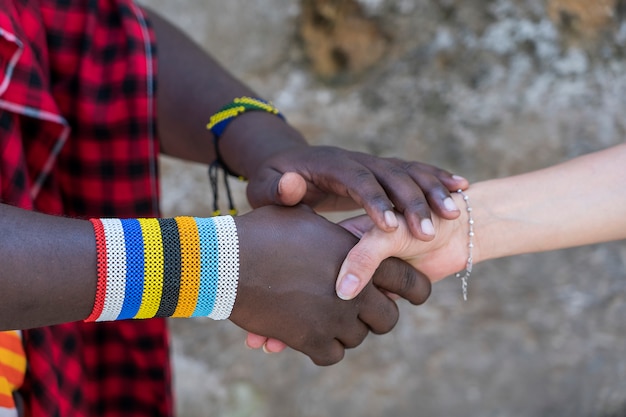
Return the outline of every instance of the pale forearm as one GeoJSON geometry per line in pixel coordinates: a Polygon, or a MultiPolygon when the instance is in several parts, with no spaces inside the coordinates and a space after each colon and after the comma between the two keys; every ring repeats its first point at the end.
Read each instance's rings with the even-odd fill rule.
{"type": "Polygon", "coordinates": [[[361,290],[381,260],[391,256],[406,260],[434,281],[463,270],[468,260],[468,243],[473,242],[473,263],[520,254],[547,251],[626,238],[626,193],[622,190],[626,172],[626,145],[618,146],[577,158],[556,166],[520,175],[475,183],[466,191],[472,211],[474,237],[469,239],[468,211],[462,196],[456,193],[453,197],[463,213],[459,218],[449,221],[436,218],[437,233],[435,239],[429,242],[420,241],[410,235],[405,221],[401,218],[400,227],[392,233],[386,233],[372,227],[371,221],[362,217],[349,220],[342,225],[362,239],[349,253],[340,270],[337,286],[339,297],[350,299],[361,290]]]}
{"type": "Polygon", "coordinates": [[[516,176],[475,183],[468,191],[473,208],[477,246],[475,262],[520,254],[553,250],[626,238],[626,195],[623,191],[623,184],[626,177],[626,145],[620,145],[612,148],[583,156],[552,167],[516,176]]]}
{"type": "Polygon", "coordinates": [[[89,314],[94,302],[96,279],[96,268],[95,241],[92,227],[89,222],[39,214],[0,204],[0,296],[0,330],[29,328],[85,319],[89,314]]]}

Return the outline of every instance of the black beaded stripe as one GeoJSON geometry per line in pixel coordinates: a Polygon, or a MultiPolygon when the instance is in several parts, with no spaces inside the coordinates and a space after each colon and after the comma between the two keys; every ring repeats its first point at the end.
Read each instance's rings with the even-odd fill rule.
{"type": "Polygon", "coordinates": [[[158,219],[161,230],[163,246],[164,264],[164,270],[163,291],[160,305],[155,317],[169,317],[173,315],[177,307],[181,282],[181,256],[180,239],[176,219],[170,218],[168,219],[158,219]]]}

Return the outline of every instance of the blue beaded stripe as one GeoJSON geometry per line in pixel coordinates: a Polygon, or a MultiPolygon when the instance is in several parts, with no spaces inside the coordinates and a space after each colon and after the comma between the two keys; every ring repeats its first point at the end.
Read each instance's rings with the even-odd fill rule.
{"type": "Polygon", "coordinates": [[[228,125],[238,116],[249,111],[264,111],[275,115],[284,120],[286,118],[270,102],[257,98],[241,97],[221,108],[214,116],[218,116],[221,113],[230,111],[233,114],[216,123],[208,125],[209,130],[217,137],[221,136],[228,125]]]}
{"type": "Polygon", "coordinates": [[[217,234],[214,222],[212,218],[196,218],[195,219],[198,229],[200,244],[201,272],[200,285],[197,304],[192,317],[205,317],[212,313],[217,293],[219,277],[219,258],[217,234]]]}
{"type": "Polygon", "coordinates": [[[126,282],[124,302],[120,313],[116,320],[129,319],[134,318],[140,307],[142,299],[144,283],[144,247],[142,233],[140,224],[137,219],[121,219],[124,235],[126,250],[126,282]]]}
{"type": "Polygon", "coordinates": [[[224,120],[216,124],[210,129],[213,134],[217,137],[221,136],[226,128],[234,118],[235,117],[231,117],[224,120]]]}

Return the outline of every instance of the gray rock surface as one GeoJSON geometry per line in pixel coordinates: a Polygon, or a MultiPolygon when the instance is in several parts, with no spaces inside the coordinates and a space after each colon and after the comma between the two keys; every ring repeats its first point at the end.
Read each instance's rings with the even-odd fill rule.
{"type": "MultiPolygon", "coordinates": [[[[426,161],[464,175],[473,181],[535,169],[624,141],[626,134],[626,3],[622,0],[305,0],[301,1],[271,0],[248,1],[152,0],[149,4],[171,18],[232,71],[277,105],[313,144],[330,144],[381,155],[426,161]]],[[[468,303],[461,300],[460,284],[451,278],[435,285],[430,301],[418,308],[401,303],[401,320],[391,334],[370,337],[336,366],[318,369],[303,355],[293,352],[270,356],[244,348],[244,332],[229,323],[195,320],[172,320],[176,388],[180,416],[295,417],[351,416],[498,417],[626,417],[626,242],[612,243],[493,261],[474,267],[468,303]]],[[[166,215],[209,215],[212,205],[205,168],[163,158],[163,205],[166,215]]],[[[243,184],[235,184],[239,206],[247,210],[243,184]]],[[[602,210],[595,202],[589,201],[590,210],[602,210]]]]}

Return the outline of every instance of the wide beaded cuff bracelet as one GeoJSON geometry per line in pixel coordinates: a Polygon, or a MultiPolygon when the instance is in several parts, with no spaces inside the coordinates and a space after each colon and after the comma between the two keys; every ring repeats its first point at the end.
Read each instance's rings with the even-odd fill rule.
{"type": "Polygon", "coordinates": [[[85,321],[103,321],[160,317],[209,317],[217,320],[229,318],[236,297],[239,272],[239,244],[234,220],[230,215],[210,218],[180,217],[169,219],[91,219],[96,237],[98,276],[95,304],[92,313],[85,321]]]}

